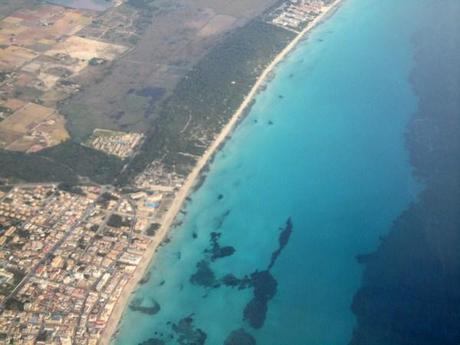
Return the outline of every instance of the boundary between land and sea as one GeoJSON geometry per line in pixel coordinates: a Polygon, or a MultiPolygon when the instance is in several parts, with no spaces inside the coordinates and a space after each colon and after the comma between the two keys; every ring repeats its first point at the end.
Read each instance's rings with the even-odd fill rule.
{"type": "Polygon", "coordinates": [[[332,4],[328,5],[320,15],[316,18],[295,37],[274,59],[265,69],[251,89],[239,107],[218,135],[210,146],[199,159],[182,186],[164,217],[163,222],[156,235],[133,274],[130,280],[125,286],[118,300],[115,305],[105,328],[101,335],[98,344],[103,345],[109,345],[113,337],[117,333],[118,326],[124,311],[128,304],[130,297],[153,262],[156,250],[166,237],[173,225],[177,215],[181,210],[189,194],[193,192],[195,185],[204,171],[230,135],[246,112],[251,105],[255,97],[261,88],[267,81],[273,71],[310,31],[322,22],[336,10],[343,0],[335,0],[332,4]]]}

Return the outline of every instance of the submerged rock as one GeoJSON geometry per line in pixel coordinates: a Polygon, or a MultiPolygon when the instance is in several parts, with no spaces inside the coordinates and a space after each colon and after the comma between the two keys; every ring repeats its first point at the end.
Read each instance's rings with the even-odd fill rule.
{"type": "Polygon", "coordinates": [[[281,232],[279,236],[279,246],[277,250],[272,253],[272,255],[270,263],[267,269],[268,270],[269,270],[273,267],[276,262],[276,261],[284,248],[288,243],[291,235],[292,234],[293,226],[291,218],[288,218],[285,227],[281,229],[281,232]]]}
{"type": "Polygon", "coordinates": [[[198,285],[206,287],[215,287],[215,286],[217,282],[216,281],[215,275],[211,268],[210,269],[209,264],[206,260],[202,260],[196,265],[197,269],[197,270],[190,278],[190,282],[195,285],[198,285]]]}
{"type": "MultiPolygon", "coordinates": [[[[216,230],[219,230],[223,225],[228,216],[230,215],[231,211],[232,210],[228,209],[221,215],[215,218],[216,222],[215,226],[216,230]]],[[[211,235],[215,233],[214,231],[211,235]]]]}
{"type": "Polygon", "coordinates": [[[151,305],[143,305],[143,299],[139,298],[133,300],[129,306],[130,309],[134,311],[149,315],[154,315],[158,313],[161,309],[160,305],[153,299],[151,299],[151,305]]]}
{"type": "Polygon", "coordinates": [[[244,318],[253,328],[258,329],[262,327],[265,321],[267,309],[268,309],[268,302],[275,296],[277,289],[277,281],[268,270],[267,271],[255,272],[251,275],[251,283],[254,289],[254,297],[246,306],[244,310],[244,318]]]}
{"type": "MultiPolygon", "coordinates": [[[[211,248],[205,250],[205,253],[209,253],[211,256],[209,260],[214,261],[218,259],[233,255],[236,251],[234,247],[230,246],[226,246],[222,247],[218,242],[222,234],[217,232],[213,232],[209,235],[211,236],[210,242],[211,240],[211,248]]],[[[228,210],[227,214],[228,216],[229,212],[228,210]]]]}
{"type": "Polygon", "coordinates": [[[172,327],[173,331],[179,336],[177,340],[180,345],[204,345],[206,341],[207,337],[205,332],[198,328],[194,328],[193,321],[193,315],[184,318],[180,320],[178,324],[173,324],[172,327]]]}
{"type": "Polygon", "coordinates": [[[144,285],[145,284],[149,281],[151,276],[151,272],[149,271],[148,271],[139,282],[140,285],[144,285]]]}
{"type": "Polygon", "coordinates": [[[241,328],[230,333],[230,334],[227,338],[224,343],[224,345],[256,345],[256,341],[253,336],[248,333],[243,329],[241,328]]]}
{"type": "Polygon", "coordinates": [[[162,340],[158,338],[151,338],[141,343],[138,344],[140,345],[165,345],[165,342],[162,340]]]}
{"type": "Polygon", "coordinates": [[[214,250],[212,255],[211,260],[214,261],[218,259],[233,255],[235,252],[236,251],[234,247],[230,246],[227,246],[223,247],[219,247],[214,250]]]}
{"type": "Polygon", "coordinates": [[[226,286],[230,287],[234,287],[240,289],[240,290],[252,287],[252,280],[247,275],[243,278],[237,278],[235,275],[231,274],[227,274],[222,279],[221,277],[220,282],[226,286]]]}
{"type": "Polygon", "coordinates": [[[260,329],[264,324],[268,307],[267,305],[267,301],[261,299],[253,298],[246,306],[244,310],[244,318],[249,324],[252,328],[256,329],[260,329]]]}

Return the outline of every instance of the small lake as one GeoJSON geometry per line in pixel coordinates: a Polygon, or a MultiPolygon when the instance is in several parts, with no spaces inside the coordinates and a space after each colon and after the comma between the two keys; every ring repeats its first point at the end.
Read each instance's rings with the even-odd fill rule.
{"type": "Polygon", "coordinates": [[[103,11],[114,5],[112,0],[48,0],[48,2],[55,4],[73,8],[80,9],[86,9],[88,10],[103,11]]]}

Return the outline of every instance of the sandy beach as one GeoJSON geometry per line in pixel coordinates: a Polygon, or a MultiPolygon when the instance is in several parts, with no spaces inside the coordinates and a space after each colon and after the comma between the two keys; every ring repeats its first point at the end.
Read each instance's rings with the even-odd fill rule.
{"type": "Polygon", "coordinates": [[[342,0],[335,0],[332,4],[324,7],[322,13],[296,36],[275,58],[266,68],[260,76],[237,110],[209,147],[198,161],[181,188],[177,194],[171,206],[164,217],[162,225],[155,237],[141,262],[136,269],[131,279],[126,285],[120,297],[113,310],[109,320],[99,340],[99,344],[104,345],[110,344],[113,336],[117,330],[119,322],[133,292],[149,267],[153,260],[155,252],[158,247],[167,235],[177,215],[181,209],[188,195],[191,193],[203,170],[234,129],[250,104],[275,68],[317,24],[321,23],[340,4],[342,0]]]}

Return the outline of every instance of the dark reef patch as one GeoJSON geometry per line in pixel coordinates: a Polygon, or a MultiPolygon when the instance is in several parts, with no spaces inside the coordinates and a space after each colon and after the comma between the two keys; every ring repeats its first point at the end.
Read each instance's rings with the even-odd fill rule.
{"type": "Polygon", "coordinates": [[[161,309],[160,305],[154,299],[150,299],[150,303],[146,305],[147,304],[144,304],[145,301],[141,298],[136,298],[130,303],[129,308],[134,311],[149,315],[154,315],[158,313],[161,309]]]}
{"type": "Polygon", "coordinates": [[[226,286],[241,289],[239,290],[245,289],[251,287],[252,282],[250,278],[246,276],[245,277],[241,279],[232,274],[228,274],[221,278],[220,281],[221,283],[226,286]]]}
{"type": "Polygon", "coordinates": [[[218,217],[216,217],[215,222],[216,222],[215,226],[216,230],[219,230],[223,225],[228,216],[229,216],[231,212],[230,208],[223,213],[223,214],[218,217]]]}
{"type": "Polygon", "coordinates": [[[234,247],[230,246],[227,246],[223,247],[219,247],[213,251],[213,256],[212,254],[211,260],[214,261],[218,259],[233,255],[235,251],[234,247]]]}
{"type": "Polygon", "coordinates": [[[204,345],[206,341],[207,337],[206,333],[200,329],[194,327],[193,322],[193,314],[180,320],[179,323],[172,325],[172,330],[177,334],[178,338],[177,340],[180,345],[204,345]]]}
{"type": "Polygon", "coordinates": [[[152,272],[148,271],[146,273],[139,282],[139,285],[143,285],[147,283],[147,281],[148,283],[151,277],[151,273],[152,272]]]}
{"type": "Polygon", "coordinates": [[[230,334],[227,338],[224,343],[224,345],[256,345],[256,341],[254,337],[241,328],[230,333],[230,334]]]}
{"type": "Polygon", "coordinates": [[[269,271],[256,272],[251,275],[251,284],[254,289],[254,296],[244,309],[244,318],[254,329],[260,329],[264,324],[268,307],[268,302],[275,296],[277,289],[277,281],[271,274],[269,271]]]}
{"type": "Polygon", "coordinates": [[[165,345],[165,342],[162,340],[158,338],[151,338],[147,340],[142,342],[143,343],[139,343],[139,345],[165,345]]]}
{"type": "Polygon", "coordinates": [[[280,229],[281,231],[280,235],[279,236],[279,246],[277,250],[272,253],[272,255],[270,263],[267,270],[271,270],[279,256],[284,248],[288,243],[291,235],[292,233],[293,226],[291,218],[288,218],[288,219],[284,228],[280,229]]]}
{"type": "MultiPolygon", "coordinates": [[[[278,283],[270,272],[285,247],[288,243],[293,230],[293,223],[289,216],[284,227],[280,228],[280,232],[278,240],[279,244],[278,248],[272,253],[271,259],[267,269],[262,271],[256,270],[251,275],[240,278],[231,273],[229,273],[218,279],[210,266],[212,262],[220,258],[235,254],[235,249],[230,246],[221,246],[219,242],[222,233],[216,232],[210,233],[210,247],[204,250],[205,258],[197,263],[195,273],[191,275],[190,280],[191,284],[202,286],[206,288],[217,288],[223,285],[224,286],[241,290],[253,288],[253,297],[245,307],[243,313],[243,319],[249,323],[249,325],[255,329],[260,329],[264,324],[268,307],[268,302],[276,295],[278,283]]],[[[231,211],[227,211],[220,219],[224,219],[231,211]]]]}
{"type": "Polygon", "coordinates": [[[197,270],[190,278],[190,282],[195,285],[198,285],[209,288],[216,287],[217,283],[215,275],[209,265],[209,262],[205,260],[202,260],[196,264],[197,270]]]}
{"type": "Polygon", "coordinates": [[[212,232],[210,241],[211,241],[211,248],[205,250],[205,253],[210,254],[210,261],[214,261],[218,259],[233,255],[235,252],[235,248],[231,246],[224,246],[222,247],[218,242],[221,236],[221,234],[216,232],[212,232]]]}

